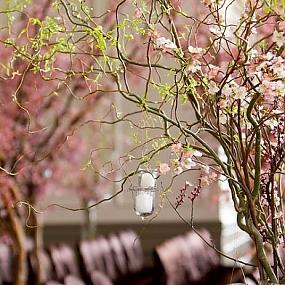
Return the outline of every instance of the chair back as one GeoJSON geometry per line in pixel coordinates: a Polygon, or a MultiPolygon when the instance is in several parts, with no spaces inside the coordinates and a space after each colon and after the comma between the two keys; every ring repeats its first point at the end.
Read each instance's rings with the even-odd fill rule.
{"type": "Polygon", "coordinates": [[[129,231],[124,231],[118,234],[113,234],[108,237],[99,237],[93,240],[84,240],[80,242],[78,247],[79,251],[80,264],[82,273],[85,279],[90,281],[91,275],[94,271],[99,271],[106,275],[111,281],[118,281],[121,277],[125,276],[129,273],[135,273],[140,271],[143,266],[143,253],[140,241],[137,235],[133,231],[127,230],[129,231]]]}
{"type": "Polygon", "coordinates": [[[12,283],[13,277],[12,267],[13,259],[12,250],[11,246],[8,245],[4,243],[1,243],[0,246],[0,276],[3,283],[12,283]]]}
{"type": "Polygon", "coordinates": [[[111,250],[105,238],[100,237],[93,240],[84,240],[79,243],[79,253],[80,263],[82,274],[87,281],[92,283],[91,278],[92,272],[99,271],[105,274],[109,273],[113,278],[113,272],[112,267],[114,267],[114,262],[111,255],[111,250]],[[107,263],[110,262],[110,264],[107,263]]]}
{"type": "Polygon", "coordinates": [[[67,245],[61,244],[57,244],[59,245],[54,245],[49,248],[50,253],[52,262],[55,270],[56,279],[62,281],[63,281],[66,276],[71,275],[75,276],[79,276],[79,272],[76,259],[75,254],[73,249],[67,245]]]}
{"type": "MultiPolygon", "coordinates": [[[[39,261],[41,265],[40,270],[41,268],[40,276],[40,280],[41,284],[44,284],[50,280],[53,280],[54,276],[53,271],[54,271],[50,257],[47,252],[43,249],[40,249],[38,253],[39,255],[39,261]]],[[[30,273],[33,284],[35,282],[36,274],[37,274],[39,270],[38,265],[35,254],[32,250],[31,252],[28,253],[28,260],[30,268],[30,273]]]]}
{"type": "Polygon", "coordinates": [[[112,253],[112,250],[110,245],[109,240],[104,237],[99,237],[101,238],[96,239],[97,247],[101,249],[100,255],[104,262],[105,272],[103,271],[110,279],[115,280],[117,277],[117,271],[115,266],[114,257],[112,253]]]}
{"type": "Polygon", "coordinates": [[[174,285],[186,285],[190,283],[201,282],[208,273],[219,265],[219,259],[218,255],[203,239],[207,240],[207,242],[211,244],[211,239],[210,235],[206,230],[202,230],[200,234],[203,238],[199,237],[196,233],[192,231],[185,235],[176,237],[164,242],[155,248],[155,264],[156,268],[159,273],[157,277],[158,281],[157,282],[161,284],[174,285]]]}
{"type": "Polygon", "coordinates": [[[189,262],[185,263],[188,265],[186,269],[188,276],[189,281],[195,281],[203,279],[211,270],[213,270],[219,266],[219,257],[216,251],[207,244],[212,244],[211,236],[209,232],[205,230],[199,231],[199,235],[192,231],[188,233],[185,237],[186,245],[188,249],[188,255],[187,257],[189,262]]]}
{"type": "Polygon", "coordinates": [[[128,271],[126,254],[123,247],[118,235],[115,235],[113,234],[109,236],[109,243],[112,254],[117,271],[118,278],[119,277],[126,275],[128,271]]]}
{"type": "Polygon", "coordinates": [[[127,230],[129,231],[124,231],[119,234],[119,239],[121,243],[127,258],[127,264],[128,272],[132,273],[139,272],[143,267],[144,262],[143,259],[143,252],[141,243],[140,239],[137,234],[133,231],[131,230],[127,230]]]}
{"type": "Polygon", "coordinates": [[[155,265],[158,273],[157,278],[157,283],[161,284],[172,285],[183,285],[187,284],[187,277],[185,267],[184,265],[185,261],[184,253],[181,249],[181,245],[184,241],[182,237],[179,236],[164,242],[160,245],[155,248],[155,260],[156,264],[155,265]]]}

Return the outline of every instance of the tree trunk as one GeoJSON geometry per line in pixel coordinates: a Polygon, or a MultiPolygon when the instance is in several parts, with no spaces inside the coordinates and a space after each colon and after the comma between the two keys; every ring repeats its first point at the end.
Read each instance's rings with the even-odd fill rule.
{"type": "MultiPolygon", "coordinates": [[[[90,209],[88,209],[88,205],[89,206],[91,201],[90,201],[86,199],[82,199],[82,204],[84,209],[85,207],[84,213],[84,217],[83,232],[82,230],[83,235],[82,238],[85,239],[91,239],[95,238],[96,232],[96,227],[94,219],[94,212],[93,214],[93,218],[90,209]]],[[[95,211],[94,207],[92,210],[95,211]]]]}
{"type": "Polygon", "coordinates": [[[43,283],[44,281],[44,275],[42,263],[41,264],[40,252],[43,247],[43,235],[42,228],[39,222],[39,219],[37,215],[33,210],[31,213],[31,222],[30,222],[33,227],[32,229],[31,236],[34,243],[33,251],[33,255],[35,259],[35,285],[39,285],[43,283]]]}
{"type": "Polygon", "coordinates": [[[3,201],[5,204],[10,223],[11,228],[13,236],[16,256],[14,276],[14,280],[13,285],[26,285],[27,279],[27,265],[26,267],[27,262],[26,243],[25,234],[22,223],[17,213],[15,208],[11,206],[9,199],[6,195],[3,195],[3,201]]]}

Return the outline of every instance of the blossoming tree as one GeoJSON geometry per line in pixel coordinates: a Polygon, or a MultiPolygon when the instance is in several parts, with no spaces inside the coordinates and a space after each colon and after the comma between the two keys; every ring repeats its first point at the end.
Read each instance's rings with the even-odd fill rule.
{"type": "MultiPolygon", "coordinates": [[[[147,74],[144,79],[145,87],[140,95],[128,85],[127,66],[120,78],[125,83],[118,88],[123,97],[135,103],[150,116],[157,118],[157,125],[161,121],[161,135],[155,140],[159,143],[146,155],[141,158],[142,165],[154,159],[160,152],[170,148],[172,155],[169,161],[160,163],[159,168],[161,175],[172,175],[174,179],[182,173],[197,168],[201,170],[201,175],[197,184],[192,187],[187,182],[182,195],[178,195],[177,206],[181,205],[188,187],[192,202],[199,194],[201,189],[215,180],[221,175],[227,179],[237,214],[237,222],[240,228],[249,234],[255,244],[261,279],[276,282],[284,277],[284,266],[279,252],[284,243],[284,225],[282,179],[285,158],[284,143],[284,100],[285,96],[284,67],[284,5],[277,1],[246,1],[240,2],[242,9],[236,22],[230,21],[231,6],[236,2],[220,1],[204,1],[202,11],[193,15],[184,1],[153,1],[148,5],[137,5],[135,15],[140,11],[139,23],[148,26],[148,33],[145,37],[146,61],[133,63],[145,67],[147,74]],[[197,119],[182,116],[180,109],[182,104],[189,104],[197,119]],[[228,161],[222,161],[211,144],[212,140],[222,146],[228,161]],[[265,246],[271,247],[270,254],[266,253],[265,246]],[[202,35],[208,35],[207,41],[202,35]]],[[[129,59],[124,57],[124,49],[118,47],[118,56],[123,66],[127,65],[129,59]]]]}
{"type": "MultiPolygon", "coordinates": [[[[56,11],[56,4],[48,0],[39,2],[21,1],[11,2],[0,12],[4,19],[1,27],[0,42],[1,65],[0,70],[1,97],[0,102],[0,165],[1,233],[9,236],[13,241],[17,258],[14,284],[26,284],[27,255],[26,248],[27,234],[34,240],[34,253],[36,257],[38,271],[37,282],[41,285],[41,266],[38,249],[42,246],[38,217],[35,211],[31,211],[31,206],[36,207],[39,200],[48,192],[63,190],[76,190],[80,199],[98,199],[99,192],[93,193],[94,188],[100,184],[100,178],[93,174],[82,170],[89,158],[89,152],[95,143],[98,148],[102,140],[101,131],[94,119],[108,111],[108,96],[103,98],[104,91],[108,91],[108,83],[102,93],[98,88],[100,79],[96,77],[96,70],[92,71],[92,79],[88,74],[92,68],[92,60],[88,54],[96,52],[97,47],[70,39],[67,30],[63,30],[61,25],[66,19],[66,15],[55,19],[56,11]],[[74,57],[69,55],[76,51],[74,57]]],[[[98,156],[96,164],[100,162],[98,156]]]]}
{"type": "MultiPolygon", "coordinates": [[[[172,175],[172,181],[185,172],[200,169],[201,175],[197,185],[192,186],[187,183],[183,191],[190,191],[189,196],[193,202],[204,186],[211,183],[221,175],[227,179],[237,214],[237,222],[240,228],[249,234],[255,244],[261,279],[276,282],[284,276],[284,267],[280,254],[284,239],[282,195],[282,178],[285,154],[284,147],[284,20],[284,5],[278,1],[240,1],[241,10],[235,23],[230,19],[232,11],[231,7],[237,1],[202,1],[193,14],[192,6],[182,1],[159,1],[134,2],[133,12],[126,16],[127,1],[121,1],[116,8],[117,27],[114,31],[115,40],[110,33],[105,35],[106,41],[114,42],[117,51],[116,65],[108,65],[107,69],[115,79],[118,91],[123,98],[133,103],[138,112],[143,112],[147,119],[141,124],[136,124],[133,119],[133,125],[148,132],[142,144],[145,148],[143,155],[128,155],[129,162],[139,161],[137,169],[159,159],[160,153],[170,150],[171,154],[169,161],[163,161],[158,165],[161,175],[172,175]],[[140,53],[144,55],[142,60],[133,59],[128,52],[134,44],[141,46],[140,53]],[[222,146],[228,161],[222,161],[213,147],[212,142],[222,146]],[[144,87],[140,89],[131,83],[129,78],[137,76],[144,87]],[[181,106],[189,104],[189,112],[195,115],[195,119],[190,114],[181,114],[181,106]],[[268,245],[271,249],[269,254],[265,249],[268,245]]],[[[135,113],[129,113],[122,117],[120,121],[130,120],[135,113]]],[[[178,195],[177,206],[181,204],[186,195],[178,195]]],[[[127,175],[126,180],[137,171],[127,175]]]]}
{"type": "MultiPolygon", "coordinates": [[[[143,32],[145,62],[133,62],[123,54],[129,43],[122,44],[119,29],[117,47],[118,57],[123,67],[123,75],[119,77],[118,90],[124,98],[135,103],[142,110],[150,116],[157,119],[156,126],[162,133],[154,140],[158,143],[145,155],[141,157],[141,165],[155,159],[164,149],[171,149],[172,156],[169,161],[164,161],[159,165],[160,175],[172,175],[174,180],[183,172],[200,169],[201,175],[197,185],[191,186],[187,182],[182,194],[178,196],[176,207],[183,202],[187,188],[192,202],[198,196],[202,188],[211,183],[221,175],[227,180],[237,214],[237,222],[240,228],[249,234],[255,244],[261,279],[276,282],[284,277],[284,266],[279,252],[284,243],[284,225],[282,177],[284,173],[285,152],[284,117],[285,82],[284,63],[284,5],[279,1],[240,1],[241,10],[236,21],[231,20],[232,7],[237,1],[203,1],[200,12],[193,14],[187,4],[182,1],[155,1],[142,5],[136,2],[134,16],[138,26],[143,25],[147,27],[147,33],[143,32]],[[141,94],[129,84],[127,63],[145,67],[144,87],[141,94]],[[220,144],[228,160],[222,161],[213,147],[212,142],[220,144]],[[181,113],[181,108],[183,104],[188,104],[196,119],[181,113]],[[271,249],[269,254],[265,249],[268,245],[271,249]]],[[[118,6],[118,13],[125,1],[118,6]]],[[[135,29],[133,36],[138,36],[135,29]]]]}
{"type": "MultiPolygon", "coordinates": [[[[185,186],[177,197],[177,208],[188,195],[192,203],[205,186],[222,177],[227,180],[236,212],[238,226],[249,235],[255,244],[259,270],[261,280],[276,282],[284,278],[285,270],[280,254],[284,241],[283,197],[282,182],[285,155],[284,126],[285,82],[284,59],[285,7],[282,1],[253,0],[233,1],[208,0],[187,2],[178,0],[122,1],[106,13],[116,13],[116,26],[100,25],[84,3],[79,0],[80,6],[71,1],[60,0],[54,4],[59,14],[66,13],[67,21],[54,20],[62,29],[66,35],[70,35],[69,31],[78,31],[78,37],[71,33],[76,45],[83,43],[91,49],[83,54],[95,63],[88,74],[99,90],[98,77],[91,77],[96,73],[113,83],[110,89],[132,104],[133,108],[128,114],[121,114],[115,106],[116,121],[112,122],[105,120],[101,122],[106,124],[128,122],[133,129],[143,130],[144,137],[135,137],[136,145],[128,155],[121,157],[120,166],[124,170],[126,164],[134,165],[133,169],[122,178],[122,190],[126,183],[141,168],[156,164],[161,174],[172,178],[165,190],[165,195],[175,179],[194,170],[201,173],[196,186],[192,186],[185,180],[185,186]],[[227,157],[226,162],[220,158],[213,144],[220,145],[227,157]],[[169,161],[162,161],[160,154],[169,152],[169,161]],[[233,22],[233,7],[236,3],[239,9],[233,22]],[[144,120],[136,121],[138,114],[143,114],[144,120]],[[188,106],[187,112],[181,112],[184,107],[188,106]]],[[[70,58],[77,57],[80,51],[68,50],[70,58]]]]}

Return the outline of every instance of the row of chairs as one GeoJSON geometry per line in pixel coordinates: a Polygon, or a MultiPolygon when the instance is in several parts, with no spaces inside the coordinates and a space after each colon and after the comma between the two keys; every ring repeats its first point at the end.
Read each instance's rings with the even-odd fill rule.
{"type": "Polygon", "coordinates": [[[156,248],[154,254],[157,274],[155,284],[178,285],[221,285],[241,282],[252,285],[255,284],[249,276],[251,276],[249,268],[247,272],[238,268],[225,267],[220,264],[220,258],[219,254],[212,245],[213,243],[211,236],[207,230],[201,230],[198,232],[191,231],[186,234],[175,237],[163,243],[156,248]]]}
{"type": "MultiPolygon", "coordinates": [[[[41,284],[51,285],[55,284],[76,285],[84,285],[82,284],[95,285],[130,284],[132,283],[125,283],[127,278],[140,272],[143,268],[143,253],[140,240],[136,234],[132,231],[128,230],[105,237],[99,237],[93,240],[83,240],[79,242],[76,250],[65,244],[55,244],[48,247],[48,249],[41,249],[39,253],[41,266],[41,284]]],[[[0,247],[0,266],[3,285],[12,285],[13,275],[13,256],[11,247],[1,244],[0,247]]],[[[38,272],[36,257],[32,250],[28,250],[29,284],[36,284],[36,272],[38,272]]]]}
{"type": "MultiPolygon", "coordinates": [[[[41,284],[50,285],[132,285],[204,285],[208,284],[217,285],[223,285],[228,283],[244,281],[244,274],[241,270],[220,266],[219,255],[213,248],[208,245],[212,243],[209,231],[201,230],[198,234],[192,231],[184,235],[177,236],[162,243],[154,249],[154,266],[150,268],[144,268],[142,245],[139,238],[134,232],[129,230],[103,237],[99,237],[93,240],[84,240],[79,242],[76,252],[73,248],[63,244],[51,245],[47,250],[41,249],[40,254],[40,260],[42,267],[41,284]]],[[[2,273],[3,285],[12,285],[12,264],[10,248],[0,245],[0,266],[2,273]]],[[[38,270],[32,250],[27,257],[30,270],[28,285],[35,284],[35,274],[38,270]]]]}

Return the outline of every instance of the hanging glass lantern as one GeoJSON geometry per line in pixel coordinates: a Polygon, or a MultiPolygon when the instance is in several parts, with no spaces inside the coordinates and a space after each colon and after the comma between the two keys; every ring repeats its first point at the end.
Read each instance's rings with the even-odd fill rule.
{"type": "Polygon", "coordinates": [[[129,190],[132,191],[134,206],[135,213],[139,216],[144,217],[148,216],[152,214],[155,208],[155,198],[157,189],[156,185],[156,181],[158,174],[157,168],[152,170],[139,170],[138,175],[138,185],[136,186],[131,186],[129,190]]]}

